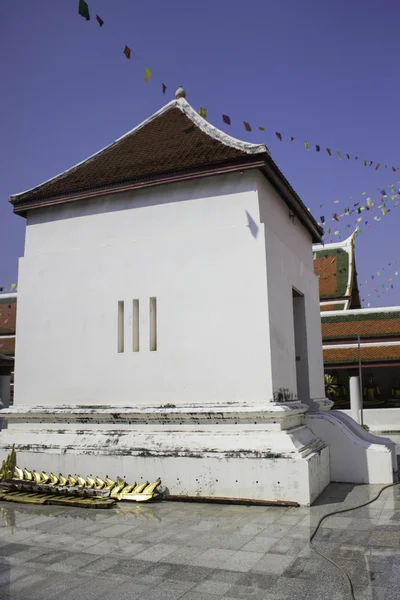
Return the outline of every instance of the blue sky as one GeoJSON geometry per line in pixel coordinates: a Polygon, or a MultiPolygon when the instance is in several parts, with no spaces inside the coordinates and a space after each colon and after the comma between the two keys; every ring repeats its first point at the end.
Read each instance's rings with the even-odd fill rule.
{"type": "MultiPolygon", "coordinates": [[[[20,0],[0,3],[0,71],[2,86],[0,97],[0,286],[10,287],[17,279],[18,257],[23,254],[25,220],[14,215],[7,198],[54,176],[116,139],[172,98],[177,87],[183,85],[194,108],[207,107],[209,121],[232,135],[253,142],[267,143],[273,157],[315,217],[325,216],[327,225],[347,236],[344,219],[336,228],[331,214],[368,197],[379,203],[379,191],[392,183],[400,188],[400,174],[384,168],[384,163],[400,167],[398,103],[399,94],[398,53],[400,6],[395,0],[319,2],[315,0],[250,0],[246,3],[223,0],[195,2],[148,0],[143,3],[121,0],[88,2],[92,18],[88,23],[78,15],[78,0],[20,0]],[[346,158],[346,153],[382,163],[378,171],[346,158]],[[326,155],[324,147],[342,151],[343,160],[326,155]],[[146,65],[153,71],[149,85],[144,84],[143,76],[146,65]],[[129,62],[122,53],[125,42],[133,51],[129,62]],[[232,127],[222,124],[221,113],[231,116],[232,127]],[[97,12],[106,23],[101,29],[95,19],[97,12]],[[242,120],[250,122],[253,132],[244,130],[242,120]],[[161,92],[161,81],[168,86],[165,98],[161,92]],[[282,132],[283,142],[276,141],[275,132],[282,132]],[[310,152],[305,151],[303,141],[310,141],[310,152]],[[321,144],[322,153],[315,153],[315,144],[321,144]],[[256,130],[260,124],[267,132],[256,130]]],[[[400,280],[394,259],[400,260],[398,237],[400,206],[386,215],[375,222],[372,217],[357,240],[356,256],[364,306],[400,305],[400,280]],[[374,290],[382,283],[395,287],[378,298],[374,290]]]]}

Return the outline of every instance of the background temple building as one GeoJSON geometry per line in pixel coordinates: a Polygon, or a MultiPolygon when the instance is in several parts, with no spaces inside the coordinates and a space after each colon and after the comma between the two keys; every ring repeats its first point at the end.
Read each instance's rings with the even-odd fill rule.
{"type": "Polygon", "coordinates": [[[14,376],[15,335],[16,331],[16,307],[17,293],[4,294],[0,294],[0,406],[6,407],[13,402],[14,376]]]}
{"type": "Polygon", "coordinates": [[[366,308],[361,310],[357,279],[354,234],[341,243],[326,244],[323,248],[319,245],[314,246],[314,270],[319,278],[319,282],[326,393],[335,403],[334,408],[347,410],[350,408],[350,396],[349,381],[351,376],[358,375],[361,366],[363,400],[365,411],[364,422],[376,431],[381,431],[391,435],[400,428],[400,417],[395,410],[384,413],[376,409],[394,409],[400,406],[400,307],[366,308]]]}

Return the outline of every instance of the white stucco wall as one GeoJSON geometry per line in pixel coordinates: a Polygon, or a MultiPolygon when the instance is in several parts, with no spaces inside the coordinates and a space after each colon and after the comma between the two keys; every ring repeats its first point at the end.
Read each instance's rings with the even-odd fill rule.
{"type": "MultiPolygon", "coordinates": [[[[295,361],[293,306],[292,289],[295,288],[304,295],[305,299],[310,396],[314,399],[324,398],[323,364],[321,326],[319,310],[319,301],[318,280],[313,271],[312,243],[311,236],[295,216],[293,224],[289,217],[290,210],[270,183],[259,173],[258,182],[261,222],[265,224],[265,234],[267,258],[267,272],[271,341],[273,388],[275,392],[286,387],[296,395],[297,391],[295,361]]],[[[308,398],[298,398],[307,402],[308,398]]]]}
{"type": "Polygon", "coordinates": [[[264,403],[272,399],[268,310],[265,270],[265,234],[260,223],[256,172],[196,180],[183,184],[165,186],[35,211],[28,215],[25,255],[20,261],[15,384],[15,404],[126,404],[248,401],[264,403]],[[157,297],[157,316],[158,344],[156,353],[149,350],[149,297],[157,297]],[[140,301],[140,352],[132,352],[132,299],[140,301]],[[125,353],[117,353],[117,302],[125,301],[125,353]],[[248,213],[257,222],[262,235],[254,237],[249,226],[248,213]]]}

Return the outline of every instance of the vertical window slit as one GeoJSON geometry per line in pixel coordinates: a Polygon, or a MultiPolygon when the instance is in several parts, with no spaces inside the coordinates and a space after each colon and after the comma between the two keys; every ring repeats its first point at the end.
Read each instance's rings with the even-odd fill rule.
{"type": "Polygon", "coordinates": [[[150,300],[150,351],[157,351],[157,308],[156,297],[151,297],[150,300]]]}
{"type": "Polygon", "coordinates": [[[118,353],[123,353],[124,351],[124,301],[118,301],[118,344],[117,349],[118,347],[118,353]]]}
{"type": "Polygon", "coordinates": [[[134,298],[133,302],[132,321],[133,333],[132,331],[133,339],[133,352],[139,352],[139,300],[134,298]]]}

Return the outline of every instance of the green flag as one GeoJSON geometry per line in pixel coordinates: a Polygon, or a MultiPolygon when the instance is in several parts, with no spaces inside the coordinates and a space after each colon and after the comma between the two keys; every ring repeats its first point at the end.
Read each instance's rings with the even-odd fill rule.
{"type": "Polygon", "coordinates": [[[203,107],[200,107],[199,112],[200,116],[204,118],[205,120],[207,117],[207,109],[203,107]]]}
{"type": "Polygon", "coordinates": [[[90,16],[88,4],[84,1],[86,0],[79,0],[79,6],[78,10],[79,14],[80,15],[86,19],[87,21],[90,20],[90,16]]]}

